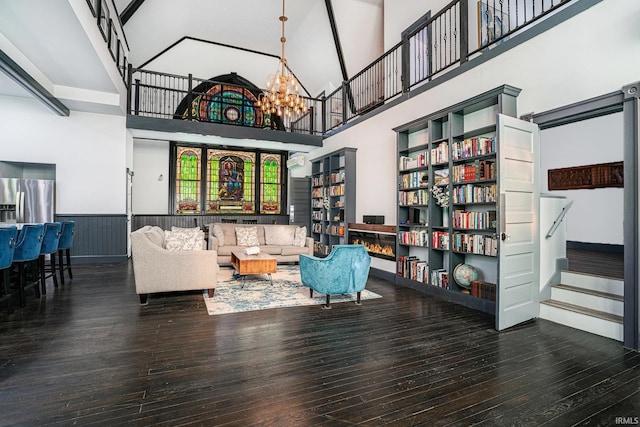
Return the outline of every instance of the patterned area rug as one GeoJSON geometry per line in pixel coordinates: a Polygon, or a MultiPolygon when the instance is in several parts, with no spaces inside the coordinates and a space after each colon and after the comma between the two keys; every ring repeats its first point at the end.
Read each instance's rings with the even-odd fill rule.
{"type": "MultiPolygon", "coordinates": [[[[309,298],[309,288],[302,285],[298,265],[279,265],[276,273],[272,275],[273,281],[271,286],[267,275],[247,276],[244,281],[240,278],[233,278],[234,269],[222,267],[218,275],[218,279],[214,297],[209,299],[207,292],[203,294],[208,314],[213,315],[285,307],[324,304],[326,299],[326,295],[315,292],[313,298],[309,298]]],[[[356,301],[357,295],[352,294],[331,295],[331,304],[352,301],[356,301]]],[[[381,298],[381,296],[365,289],[361,294],[361,300],[381,298]]]]}

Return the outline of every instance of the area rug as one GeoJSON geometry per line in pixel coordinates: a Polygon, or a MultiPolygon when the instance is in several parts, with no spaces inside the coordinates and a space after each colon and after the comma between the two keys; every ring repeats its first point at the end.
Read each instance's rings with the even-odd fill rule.
{"type": "MultiPolygon", "coordinates": [[[[219,274],[214,297],[209,299],[206,290],[203,295],[208,314],[213,315],[276,308],[324,304],[326,300],[326,295],[315,292],[313,298],[309,298],[309,288],[302,285],[298,265],[279,265],[277,273],[272,274],[273,284],[271,284],[267,275],[247,276],[244,281],[240,278],[233,277],[234,269],[221,267],[219,274]]],[[[344,302],[355,302],[358,296],[354,294],[345,294],[331,295],[331,305],[344,302]]],[[[365,289],[361,293],[361,300],[381,298],[381,296],[365,289]]]]}

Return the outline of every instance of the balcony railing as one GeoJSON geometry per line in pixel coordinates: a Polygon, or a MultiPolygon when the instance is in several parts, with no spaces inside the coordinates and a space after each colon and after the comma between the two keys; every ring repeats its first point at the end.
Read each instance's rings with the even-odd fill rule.
{"type": "Polygon", "coordinates": [[[322,134],[321,121],[317,116],[322,110],[322,99],[303,97],[308,112],[300,117],[265,115],[254,105],[261,90],[256,88],[252,89],[243,86],[190,76],[181,76],[136,69],[131,69],[131,91],[129,111],[134,115],[149,117],[227,124],[249,127],[289,130],[297,133],[322,134]]]}
{"type": "Polygon", "coordinates": [[[253,109],[248,91],[257,97],[257,92],[224,83],[134,69],[130,68],[129,85],[131,93],[129,110],[132,114],[153,117],[177,118],[235,124],[245,126],[268,127],[295,132],[321,135],[331,131],[405,93],[427,82],[440,77],[469,60],[487,52],[534,23],[575,0],[482,0],[476,3],[465,0],[454,0],[443,9],[404,33],[400,42],[327,96],[320,99],[305,98],[309,113],[293,119],[248,118],[260,114],[253,109]],[[243,100],[215,97],[209,89],[216,85],[221,90],[236,91],[243,100]],[[180,102],[194,106],[193,100],[197,100],[200,107],[179,113],[180,102]],[[225,117],[221,114],[226,110],[238,112],[238,116],[225,117]]]}
{"type": "Polygon", "coordinates": [[[107,0],[87,0],[88,6],[94,17],[111,55],[125,84],[127,84],[127,71],[129,67],[127,56],[126,42],[123,29],[114,9],[114,13],[116,21],[111,18],[111,12],[107,4],[107,0]]]}

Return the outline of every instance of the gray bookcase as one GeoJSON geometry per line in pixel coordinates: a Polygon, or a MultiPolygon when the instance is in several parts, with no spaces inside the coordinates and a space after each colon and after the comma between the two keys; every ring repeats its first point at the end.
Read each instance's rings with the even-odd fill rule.
{"type": "Polygon", "coordinates": [[[311,194],[311,235],[314,240],[314,252],[316,256],[327,256],[334,245],[343,244],[348,244],[348,223],[355,222],[356,160],[356,148],[343,148],[312,161],[311,194]]]}
{"type": "MultiPolygon", "coordinates": [[[[395,129],[398,153],[397,268],[396,283],[417,289],[497,316],[496,328],[501,329],[537,316],[535,312],[537,286],[535,265],[539,255],[539,244],[523,244],[519,240],[537,242],[539,174],[537,126],[516,119],[516,98],[521,90],[505,85],[395,129]],[[460,286],[454,278],[454,270],[459,264],[472,266],[479,275],[473,286],[460,286]],[[439,205],[432,191],[433,187],[450,196],[447,209],[439,205]],[[519,283],[515,274],[510,275],[510,267],[521,262],[526,283],[519,283]],[[523,298],[525,309],[509,311],[509,300],[523,298]],[[525,247],[527,252],[517,254],[516,246],[525,247]],[[527,184],[519,190],[516,182],[527,184]],[[501,297],[502,308],[496,301],[501,297]]],[[[520,301],[513,301],[512,307],[519,306],[520,301]]]]}

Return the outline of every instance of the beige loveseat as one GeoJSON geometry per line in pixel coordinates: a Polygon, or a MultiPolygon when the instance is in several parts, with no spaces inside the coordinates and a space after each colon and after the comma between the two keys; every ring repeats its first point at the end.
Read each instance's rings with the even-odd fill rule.
{"type": "Polygon", "coordinates": [[[229,264],[231,260],[231,252],[235,250],[242,251],[251,246],[258,246],[261,252],[272,255],[276,258],[278,263],[291,262],[299,262],[299,254],[306,254],[313,255],[313,239],[306,236],[306,227],[301,227],[294,225],[250,224],[216,223],[210,223],[209,227],[208,248],[217,252],[218,264],[229,264]],[[252,228],[256,228],[257,242],[250,241],[245,245],[238,241],[236,229],[252,228]],[[298,245],[293,244],[298,230],[298,245]]]}
{"type": "Polygon", "coordinates": [[[203,235],[199,235],[199,250],[179,250],[174,245],[170,246],[170,250],[166,249],[167,244],[164,231],[159,227],[145,226],[131,233],[132,254],[136,292],[139,296],[141,304],[147,304],[147,295],[151,293],[209,289],[210,296],[217,283],[218,266],[216,252],[207,250],[203,235]]]}

